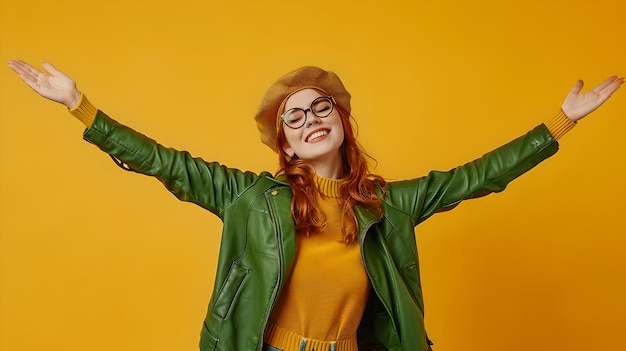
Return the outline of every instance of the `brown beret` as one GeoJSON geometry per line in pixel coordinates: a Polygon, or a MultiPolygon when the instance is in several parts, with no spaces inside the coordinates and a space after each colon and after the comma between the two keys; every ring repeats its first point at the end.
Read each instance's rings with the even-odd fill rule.
{"type": "Polygon", "coordinates": [[[279,112],[284,101],[295,92],[308,88],[317,88],[332,96],[337,104],[349,114],[351,110],[350,103],[351,95],[345,88],[338,76],[334,73],[317,67],[305,66],[288,73],[280,78],[273,84],[268,89],[262,100],[255,118],[261,137],[261,141],[277,153],[276,137],[277,129],[277,121],[280,117],[279,112]]]}

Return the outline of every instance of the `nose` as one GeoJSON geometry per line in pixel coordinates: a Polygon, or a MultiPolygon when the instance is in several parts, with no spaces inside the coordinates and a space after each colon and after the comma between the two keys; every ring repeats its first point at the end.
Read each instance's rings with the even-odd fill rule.
{"type": "Polygon", "coordinates": [[[317,124],[321,122],[321,118],[314,114],[310,108],[304,111],[306,119],[306,125],[309,126],[315,124],[317,124]]]}

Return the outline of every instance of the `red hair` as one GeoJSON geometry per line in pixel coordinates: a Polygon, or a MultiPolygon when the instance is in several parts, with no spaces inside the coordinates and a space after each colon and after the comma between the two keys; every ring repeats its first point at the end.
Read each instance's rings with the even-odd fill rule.
{"type": "MultiPolygon", "coordinates": [[[[344,178],[339,189],[339,198],[342,205],[343,238],[342,243],[355,243],[358,236],[358,225],[354,210],[355,205],[361,205],[373,210],[382,216],[381,200],[385,193],[386,181],[381,177],[369,172],[367,161],[368,156],[357,142],[355,133],[348,113],[338,105],[334,105],[341,118],[344,131],[344,141],[341,147],[343,164],[343,172],[344,178]],[[376,193],[377,188],[381,190],[380,194],[376,193]]],[[[285,174],[293,193],[291,204],[291,210],[295,223],[297,232],[309,235],[319,233],[325,229],[326,221],[317,200],[320,192],[314,181],[315,172],[309,164],[295,155],[291,158],[284,150],[284,146],[288,146],[283,130],[283,123],[279,123],[277,141],[280,168],[276,174],[285,174]]]]}

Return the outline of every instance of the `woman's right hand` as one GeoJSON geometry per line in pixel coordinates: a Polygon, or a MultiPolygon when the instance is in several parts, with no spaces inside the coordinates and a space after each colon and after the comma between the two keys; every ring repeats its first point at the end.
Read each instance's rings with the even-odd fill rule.
{"type": "Polygon", "coordinates": [[[63,73],[55,69],[53,65],[49,63],[43,63],[42,67],[48,74],[42,72],[25,62],[20,60],[10,60],[8,63],[10,68],[15,71],[24,82],[39,94],[44,97],[51,100],[65,105],[70,109],[75,108],[80,103],[81,92],[77,89],[76,84],[72,79],[63,73]]]}

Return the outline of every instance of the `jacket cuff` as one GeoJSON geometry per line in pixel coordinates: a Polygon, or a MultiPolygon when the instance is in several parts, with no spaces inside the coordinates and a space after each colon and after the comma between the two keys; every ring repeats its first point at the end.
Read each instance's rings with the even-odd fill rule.
{"type": "Polygon", "coordinates": [[[82,122],[89,128],[92,124],[94,120],[98,110],[95,106],[94,107],[91,103],[83,93],[81,93],[81,97],[78,105],[74,109],[70,109],[69,112],[75,117],[82,122]]]}
{"type": "Polygon", "coordinates": [[[546,124],[547,127],[554,140],[558,140],[559,139],[568,132],[575,127],[577,123],[569,119],[561,109],[558,114],[552,119],[548,122],[546,124]]]}

